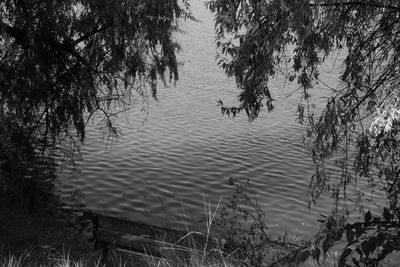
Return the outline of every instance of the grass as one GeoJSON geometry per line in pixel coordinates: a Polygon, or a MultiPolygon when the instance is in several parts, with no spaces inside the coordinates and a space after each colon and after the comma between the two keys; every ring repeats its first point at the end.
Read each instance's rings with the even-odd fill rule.
{"type": "MultiPolygon", "coordinates": [[[[87,241],[87,236],[82,236],[77,230],[76,225],[69,225],[71,217],[55,210],[40,213],[18,212],[8,209],[3,206],[3,210],[0,210],[0,253],[0,266],[57,266],[61,267],[100,266],[105,266],[101,260],[101,252],[92,250],[92,244],[87,241]],[[1,218],[1,214],[9,214],[5,217],[1,218]]],[[[203,198],[204,208],[204,231],[190,231],[186,229],[187,234],[174,243],[164,247],[162,257],[153,257],[145,255],[131,259],[122,258],[120,253],[111,250],[108,266],[148,266],[152,267],[175,266],[189,266],[193,267],[202,266],[221,266],[225,267],[242,266],[242,262],[238,259],[240,250],[233,250],[230,254],[224,253],[223,245],[213,238],[213,228],[221,203],[221,198],[213,210],[211,203],[203,198]],[[186,248],[182,249],[181,244],[185,244],[186,248]]],[[[159,237],[159,241],[164,241],[163,237],[159,237]]]]}
{"type": "Polygon", "coordinates": [[[31,255],[27,252],[23,252],[20,256],[11,255],[4,257],[0,257],[0,266],[9,267],[32,266],[32,267],[39,266],[66,267],[72,267],[95,266],[102,266],[100,263],[99,258],[97,258],[97,261],[88,260],[83,258],[77,259],[72,259],[69,254],[70,253],[64,254],[59,254],[48,257],[46,261],[42,261],[38,262],[34,259],[32,259],[31,255]]]}
{"type": "MultiPolygon", "coordinates": [[[[56,210],[34,213],[14,209],[3,205],[0,214],[9,214],[0,218],[0,266],[57,266],[61,267],[104,266],[101,261],[101,252],[92,250],[92,244],[87,241],[87,237],[80,234],[73,225],[69,225],[68,216],[56,210]]],[[[210,202],[204,200],[205,218],[205,232],[190,231],[175,243],[163,248],[163,257],[144,256],[141,262],[143,266],[222,266],[230,267],[238,265],[233,263],[235,260],[233,255],[226,255],[212,237],[212,225],[217,213],[221,200],[219,201],[216,209],[212,210],[210,202]],[[177,246],[183,243],[190,244],[183,250],[177,246]]],[[[109,266],[140,266],[137,260],[124,260],[119,253],[111,252],[109,266]]]]}
{"type": "MultiPolygon", "coordinates": [[[[55,266],[59,267],[104,266],[101,260],[101,252],[92,250],[92,244],[87,241],[88,236],[83,236],[80,232],[76,222],[72,223],[74,218],[64,212],[59,211],[56,206],[52,209],[43,209],[31,211],[17,209],[10,203],[2,202],[0,197],[0,266],[12,267],[21,266],[55,266]]],[[[148,266],[152,267],[175,266],[190,266],[194,267],[201,266],[220,266],[227,267],[243,265],[239,258],[242,252],[237,249],[231,251],[230,255],[225,252],[222,244],[212,238],[213,230],[222,199],[218,201],[216,208],[212,209],[211,203],[203,198],[204,208],[204,231],[190,231],[188,226],[186,230],[187,234],[174,243],[164,247],[162,257],[152,257],[148,255],[129,260],[123,259],[119,253],[111,252],[108,266],[148,266]],[[182,250],[181,244],[185,244],[186,248],[182,250]]],[[[336,266],[337,259],[329,257],[323,266],[336,266]]],[[[309,261],[303,266],[318,266],[314,263],[309,261]]],[[[160,241],[168,241],[162,237],[158,237],[160,241]]]]}
{"type": "Polygon", "coordinates": [[[159,259],[155,259],[151,257],[146,258],[148,266],[194,266],[192,267],[201,266],[222,266],[226,267],[235,266],[239,266],[239,262],[235,259],[233,255],[228,255],[224,253],[218,242],[212,238],[212,226],[221,202],[222,197],[219,200],[217,206],[213,212],[210,201],[207,203],[203,197],[205,220],[205,229],[204,233],[196,231],[191,231],[175,243],[180,243],[183,239],[187,239],[185,243],[191,245],[186,249],[189,253],[189,257],[182,257],[182,253],[180,252],[171,245],[170,252],[172,253],[166,253],[166,257],[159,259]],[[199,236],[203,243],[199,243],[199,236]]]}

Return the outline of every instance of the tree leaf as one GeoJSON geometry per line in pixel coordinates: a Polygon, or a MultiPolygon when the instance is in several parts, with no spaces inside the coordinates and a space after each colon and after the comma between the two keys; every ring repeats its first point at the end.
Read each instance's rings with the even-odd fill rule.
{"type": "Polygon", "coordinates": [[[371,251],[368,241],[369,240],[366,240],[362,242],[361,245],[362,250],[366,257],[368,257],[371,251]]]}
{"type": "Polygon", "coordinates": [[[385,220],[386,221],[390,221],[391,216],[389,210],[385,207],[384,209],[383,216],[385,220]]]}
{"type": "Polygon", "coordinates": [[[330,242],[331,244],[329,237],[326,237],[323,242],[322,247],[323,252],[324,256],[325,257],[330,247],[330,242]]]}
{"type": "Polygon", "coordinates": [[[360,265],[358,260],[354,258],[352,258],[352,260],[355,266],[359,267],[360,265]]]}
{"type": "Polygon", "coordinates": [[[319,248],[315,248],[313,251],[312,255],[313,259],[315,259],[318,263],[319,261],[319,257],[320,259],[321,252],[319,248]]]}
{"type": "Polygon", "coordinates": [[[358,247],[357,246],[356,251],[360,256],[361,258],[363,255],[363,254],[362,250],[358,247]]]}
{"type": "Polygon", "coordinates": [[[369,222],[372,218],[370,210],[365,214],[364,218],[365,222],[369,222]]]}
{"type": "Polygon", "coordinates": [[[377,245],[379,246],[383,245],[383,244],[385,240],[385,235],[381,232],[379,232],[377,236],[377,245]]]}
{"type": "Polygon", "coordinates": [[[362,226],[362,224],[358,222],[356,222],[353,226],[355,227],[356,235],[357,240],[362,234],[364,232],[362,226]]]}
{"type": "Polygon", "coordinates": [[[352,249],[348,248],[344,250],[339,259],[338,263],[338,267],[344,267],[348,256],[352,253],[352,249]]]}
{"type": "Polygon", "coordinates": [[[302,263],[306,261],[311,255],[310,251],[309,250],[305,250],[307,251],[302,252],[299,258],[299,259],[298,263],[302,263]]]}
{"type": "Polygon", "coordinates": [[[377,238],[375,236],[371,236],[373,237],[369,238],[368,242],[368,246],[370,251],[370,253],[372,253],[376,250],[378,242],[377,243],[377,238]]]}
{"type": "Polygon", "coordinates": [[[353,241],[355,234],[355,232],[351,231],[353,230],[347,229],[346,232],[346,237],[348,244],[351,244],[353,241]]]}

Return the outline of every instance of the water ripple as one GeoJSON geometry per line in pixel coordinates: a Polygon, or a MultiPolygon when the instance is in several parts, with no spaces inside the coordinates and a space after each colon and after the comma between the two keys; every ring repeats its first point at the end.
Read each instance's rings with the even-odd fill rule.
{"type": "Polygon", "coordinates": [[[227,184],[227,177],[250,179],[261,205],[267,213],[267,224],[278,230],[288,230],[294,234],[306,236],[314,232],[319,226],[315,224],[316,214],[328,206],[331,201],[322,199],[317,208],[308,213],[305,197],[309,180],[313,172],[314,167],[304,151],[301,139],[304,129],[297,124],[294,116],[299,95],[287,97],[293,88],[287,87],[283,88],[284,81],[277,79],[271,83],[276,101],[276,109],[273,113],[263,112],[260,118],[250,124],[242,113],[235,119],[222,116],[215,102],[220,98],[227,103],[236,103],[236,91],[234,81],[226,78],[222,70],[217,67],[214,61],[215,55],[212,17],[194,0],[193,7],[196,16],[204,23],[188,22],[187,33],[179,37],[183,47],[181,59],[185,64],[181,71],[181,79],[176,87],[160,89],[158,93],[159,102],[151,101],[149,114],[145,125],[140,124],[144,115],[134,109],[118,122],[123,132],[122,138],[106,150],[106,140],[101,140],[96,124],[89,128],[85,145],[82,149],[83,161],[79,163],[80,171],[75,174],[75,178],[68,177],[65,182],[80,189],[85,197],[84,202],[88,208],[114,213],[135,220],[161,224],[177,225],[204,215],[204,201],[209,202],[215,207],[222,196],[224,204],[235,189],[227,184]]]}

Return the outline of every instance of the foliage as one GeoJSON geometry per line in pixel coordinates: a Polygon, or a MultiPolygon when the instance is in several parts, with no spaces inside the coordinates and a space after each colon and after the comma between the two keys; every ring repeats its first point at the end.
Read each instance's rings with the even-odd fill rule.
{"type": "MultiPolygon", "coordinates": [[[[228,203],[221,209],[219,218],[215,220],[214,226],[217,232],[221,233],[220,239],[222,240],[224,252],[237,258],[243,266],[266,266],[266,264],[276,261],[276,259],[291,259],[306,248],[304,245],[291,242],[286,235],[273,237],[266,224],[265,212],[261,208],[258,203],[255,193],[251,188],[249,180],[243,181],[230,177],[227,184],[234,186],[234,192],[228,203]]],[[[308,258],[304,258],[303,262],[308,258]]],[[[283,262],[283,260],[277,263],[283,262]]]]}
{"type": "Polygon", "coordinates": [[[15,209],[35,211],[36,209],[46,207],[52,202],[56,202],[54,198],[55,189],[53,182],[56,177],[55,174],[56,164],[52,158],[41,156],[35,149],[33,144],[29,143],[29,139],[23,128],[18,126],[12,118],[6,117],[0,115],[0,123],[2,127],[0,130],[0,202],[1,200],[0,208],[11,203],[15,209]],[[48,201],[51,199],[55,201],[48,201]]]}
{"type": "Polygon", "coordinates": [[[369,266],[375,266],[389,254],[395,250],[399,250],[399,243],[400,241],[398,233],[399,226],[398,222],[387,208],[385,208],[381,216],[372,216],[370,211],[367,212],[364,217],[364,222],[356,222],[351,224],[347,224],[344,229],[345,231],[347,244],[339,260],[339,266],[344,266],[351,258],[351,262],[356,266],[364,265],[369,266]]]}
{"type": "Polygon", "coordinates": [[[143,105],[148,99],[148,90],[155,98],[157,81],[167,82],[178,81],[178,63],[176,55],[180,48],[173,36],[174,32],[179,31],[179,21],[192,18],[187,0],[167,0],[163,1],[151,0],[132,1],[128,0],[59,0],[47,1],[25,0],[1,0],[0,6],[0,196],[25,198],[28,205],[35,206],[34,198],[42,198],[52,194],[54,175],[42,175],[54,171],[55,166],[52,157],[60,152],[70,157],[85,139],[85,127],[92,117],[98,116],[105,133],[115,136],[119,133],[114,121],[119,113],[134,104],[143,105]]]}
{"type": "MultiPolygon", "coordinates": [[[[305,144],[317,168],[310,182],[310,202],[315,201],[322,193],[329,192],[336,201],[334,211],[323,227],[334,224],[351,236],[356,233],[356,242],[350,238],[340,260],[341,266],[349,256],[349,249],[357,243],[369,248],[356,259],[357,263],[368,265],[373,261],[371,252],[382,246],[387,251],[399,250],[399,244],[396,230],[400,219],[398,199],[400,195],[399,178],[400,171],[399,128],[399,107],[400,8],[397,0],[367,0],[345,1],[333,0],[295,1],[279,0],[265,1],[213,0],[208,2],[208,6],[215,14],[217,45],[220,51],[219,64],[229,77],[234,77],[240,90],[238,107],[222,107],[222,112],[234,115],[244,110],[252,121],[265,106],[270,111],[273,107],[273,100],[268,83],[275,74],[283,72],[289,80],[297,82],[302,92],[302,98],[297,109],[300,122],[306,122],[308,127],[305,144]],[[340,212],[340,205],[350,201],[360,202],[358,193],[348,194],[350,185],[356,185],[358,180],[370,185],[372,189],[386,194],[387,201],[386,214],[391,214],[389,226],[386,219],[367,221],[346,225],[348,211],[340,212]],[[311,93],[316,84],[321,83],[319,69],[328,57],[340,50],[346,56],[342,62],[338,88],[331,88],[325,108],[320,113],[312,106],[311,93]],[[379,235],[357,235],[360,224],[367,233],[373,227],[379,235]],[[335,163],[338,168],[326,168],[331,163],[335,163]],[[385,241],[381,240],[383,233],[385,241]]],[[[315,241],[321,242],[323,255],[341,236],[329,236],[330,231],[322,231],[315,241]]],[[[386,252],[375,258],[380,261],[386,252]]]]}
{"type": "Polygon", "coordinates": [[[105,128],[112,134],[118,134],[114,119],[118,114],[117,108],[141,99],[147,101],[146,87],[150,87],[155,98],[157,79],[166,82],[166,74],[173,82],[178,79],[178,64],[176,56],[179,46],[173,37],[173,33],[179,30],[179,20],[191,18],[188,2],[184,0],[181,6],[177,0],[156,1],[152,0],[127,1],[91,0],[36,1],[32,0],[2,0],[0,4],[0,112],[13,118],[16,124],[26,131],[30,142],[45,149],[67,141],[75,142],[76,136],[83,142],[85,135],[85,125],[93,115],[100,114],[105,128]]]}

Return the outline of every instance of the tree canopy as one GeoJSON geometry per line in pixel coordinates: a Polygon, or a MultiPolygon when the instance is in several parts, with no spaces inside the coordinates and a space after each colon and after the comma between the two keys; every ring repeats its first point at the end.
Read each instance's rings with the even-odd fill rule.
{"type": "Polygon", "coordinates": [[[0,4],[0,117],[2,121],[7,120],[17,128],[13,141],[35,143],[37,147],[46,148],[67,140],[73,141],[77,139],[84,140],[86,123],[93,114],[101,114],[104,125],[111,134],[118,132],[113,122],[116,105],[132,104],[136,100],[146,101],[148,92],[156,96],[156,81],[176,81],[178,77],[178,65],[176,54],[179,50],[179,46],[172,34],[179,30],[179,22],[183,19],[191,18],[188,1],[168,0],[163,1],[151,0],[119,0],[115,1],[103,0],[77,0],[47,1],[25,0],[2,0],[0,4]]]}
{"type": "Polygon", "coordinates": [[[369,211],[365,213],[364,221],[356,224],[347,223],[347,215],[339,216],[340,210],[338,205],[331,216],[327,218],[316,243],[320,242],[321,249],[316,246],[305,255],[313,255],[318,258],[346,233],[347,244],[339,261],[340,267],[352,260],[354,265],[371,264],[380,260],[392,251],[400,248],[400,239],[398,233],[400,218],[400,209],[398,201],[400,190],[399,178],[400,170],[399,130],[400,36],[400,6],[397,0],[357,0],[353,1],[331,0],[303,0],[299,1],[277,0],[266,1],[228,0],[213,0],[208,2],[208,6],[215,14],[215,25],[219,55],[219,63],[229,77],[234,77],[240,90],[238,107],[222,107],[222,112],[234,115],[245,110],[250,120],[255,119],[263,108],[273,110],[273,97],[268,83],[275,74],[289,68],[285,73],[289,81],[297,82],[302,90],[302,98],[297,109],[300,121],[308,125],[306,146],[316,165],[316,170],[310,184],[310,201],[314,200],[325,192],[330,192],[337,202],[352,198],[345,193],[347,188],[361,178],[375,190],[383,191],[387,197],[387,204],[380,216],[373,217],[369,211]],[[322,113],[318,113],[310,104],[312,88],[320,82],[320,68],[329,55],[339,50],[344,51],[346,55],[341,68],[339,88],[333,90],[322,113]],[[334,158],[336,165],[341,169],[337,172],[328,172],[326,162],[334,158]]]}

